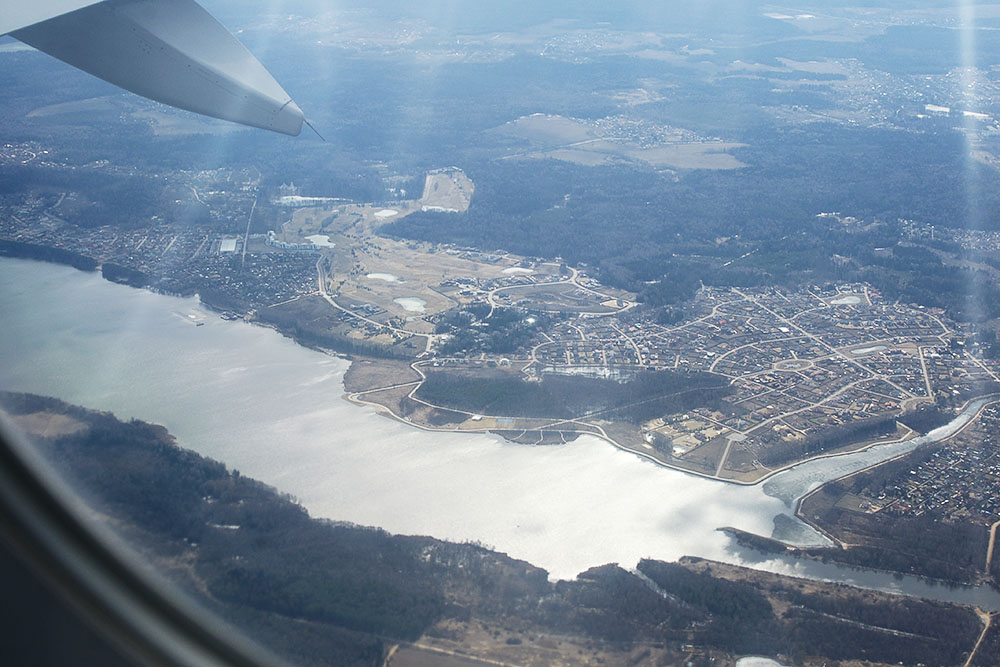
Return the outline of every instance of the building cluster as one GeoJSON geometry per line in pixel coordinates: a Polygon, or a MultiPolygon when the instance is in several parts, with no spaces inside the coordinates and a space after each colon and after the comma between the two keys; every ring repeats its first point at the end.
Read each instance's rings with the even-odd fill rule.
{"type": "MultiPolygon", "coordinates": [[[[832,427],[845,427],[868,420],[890,419],[922,403],[961,400],[997,378],[997,368],[965,349],[958,327],[939,310],[886,302],[871,285],[812,286],[793,292],[775,288],[748,290],[705,288],[700,291],[692,317],[671,327],[638,315],[564,317],[554,322],[518,357],[527,363],[523,372],[532,379],[549,372],[625,379],[640,369],[714,373],[728,379],[732,393],[717,407],[695,409],[684,415],[665,415],[644,425],[644,438],[653,448],[682,458],[702,445],[733,448],[732,460],[746,467],[760,467],[761,455],[774,445],[804,440],[832,427]]],[[[510,289],[494,293],[494,301],[504,305],[529,306],[539,284],[536,276],[518,276],[503,280],[510,289]]],[[[466,296],[481,299],[487,285],[459,284],[466,296]]]]}
{"type": "MultiPolygon", "coordinates": [[[[552,262],[524,257],[497,277],[449,277],[431,287],[444,296],[492,315],[497,308],[514,307],[547,313],[544,327],[532,325],[519,352],[502,355],[530,380],[552,372],[625,380],[643,369],[715,374],[729,386],[729,394],[716,403],[681,415],[663,415],[643,425],[641,437],[649,448],[679,459],[706,447],[739,468],[760,468],[763,455],[773,447],[809,439],[830,428],[893,417],[926,402],[956,403],[999,381],[997,363],[978,357],[976,349],[966,349],[962,330],[939,310],[888,302],[871,285],[811,285],[795,291],[773,288],[742,289],[709,287],[701,289],[683,321],[668,325],[656,310],[636,308],[630,294],[607,287],[586,275],[586,267],[567,267],[557,258],[552,262]]],[[[283,243],[273,234],[250,234],[249,219],[257,196],[252,174],[217,171],[172,175],[192,195],[185,203],[202,209],[201,214],[182,218],[169,211],[141,225],[110,224],[89,228],[67,223],[59,215],[71,195],[41,194],[0,199],[0,239],[63,249],[134,270],[152,287],[179,294],[200,293],[226,310],[245,312],[317,293],[317,246],[312,243],[283,243]]],[[[331,328],[364,342],[393,345],[416,334],[433,339],[425,322],[421,334],[379,305],[341,299],[328,316],[331,328]]],[[[471,248],[440,246],[435,251],[493,266],[512,257],[471,248]]],[[[7,145],[0,152],[0,160],[42,160],[41,149],[7,145]]],[[[498,363],[501,356],[460,349],[452,356],[498,363]]],[[[486,327],[486,321],[470,321],[470,327],[486,327]]]]}
{"type": "Polygon", "coordinates": [[[635,144],[641,148],[649,148],[678,143],[699,143],[715,141],[720,143],[721,139],[701,136],[694,132],[683,128],[655,123],[651,121],[634,119],[623,115],[615,115],[593,120],[579,121],[588,125],[597,136],[619,140],[624,140],[635,144]]]}
{"type": "Polygon", "coordinates": [[[319,247],[312,243],[294,243],[281,241],[277,239],[276,234],[273,230],[269,230],[266,235],[265,240],[265,245],[277,249],[295,253],[306,253],[315,254],[319,252],[319,247]]]}
{"type": "MultiPolygon", "coordinates": [[[[146,284],[163,291],[180,294],[198,293],[229,308],[251,310],[315,291],[315,245],[309,244],[312,254],[251,241],[244,254],[244,236],[254,197],[252,185],[241,181],[245,175],[215,171],[175,175],[192,191],[193,201],[209,212],[194,218],[174,212],[155,217],[144,224],[107,224],[94,227],[84,227],[66,222],[61,216],[61,208],[71,195],[39,195],[0,199],[0,239],[65,250],[95,259],[100,263],[114,263],[144,275],[146,284]]],[[[8,156],[28,155],[23,151],[8,151],[8,156]]]]}
{"type": "Polygon", "coordinates": [[[909,469],[877,491],[866,491],[863,496],[871,510],[897,516],[916,516],[929,515],[953,521],[966,521],[990,526],[1000,515],[1000,450],[997,446],[1000,435],[1000,404],[995,403],[986,407],[976,421],[920,463],[909,469]]]}

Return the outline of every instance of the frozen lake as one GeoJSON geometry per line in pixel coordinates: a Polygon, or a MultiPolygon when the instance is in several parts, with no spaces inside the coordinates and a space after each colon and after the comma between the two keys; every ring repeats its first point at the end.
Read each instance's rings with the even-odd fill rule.
{"type": "MultiPolygon", "coordinates": [[[[0,258],[0,307],[7,316],[0,333],[0,388],[46,394],[89,407],[165,425],[183,445],[295,496],[315,516],[383,527],[392,532],[477,541],[545,568],[556,578],[569,578],[592,566],[614,562],[630,568],[643,557],[671,560],[690,555],[821,578],[855,581],[851,570],[747,554],[716,528],[727,526],[804,543],[821,543],[820,536],[792,516],[795,498],[824,481],[905,451],[911,443],[804,464],[761,485],[745,487],[708,480],[660,467],[587,435],[566,446],[517,446],[494,436],[420,431],[341,400],[346,361],[300,347],[270,329],[221,319],[196,301],[127,288],[64,266],[0,258]]],[[[926,584],[866,572],[865,585],[919,593],[926,584]]]]}
{"type": "Polygon", "coordinates": [[[426,301],[416,297],[401,297],[393,299],[394,302],[403,307],[403,309],[409,312],[421,313],[425,312],[426,301]]]}

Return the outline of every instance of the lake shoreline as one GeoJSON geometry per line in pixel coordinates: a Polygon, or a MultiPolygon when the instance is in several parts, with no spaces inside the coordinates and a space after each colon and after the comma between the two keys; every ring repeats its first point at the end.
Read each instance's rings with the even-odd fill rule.
{"type": "MultiPolygon", "coordinates": [[[[455,433],[427,434],[341,400],[346,359],[317,353],[259,327],[214,317],[197,301],[131,289],[66,269],[56,272],[35,261],[0,263],[7,289],[0,297],[13,318],[1,337],[12,361],[0,369],[0,383],[7,389],[56,396],[75,404],[167,426],[184,446],[221,461],[300,499],[314,516],[380,527],[395,534],[428,535],[455,541],[475,540],[547,569],[557,579],[574,578],[587,568],[607,562],[633,563],[645,556],[671,561],[687,555],[737,563],[758,561],[734,551],[732,541],[714,529],[727,524],[758,535],[768,535],[784,503],[755,487],[721,484],[645,463],[597,439],[583,437],[561,448],[513,446],[492,435],[471,439],[455,433]],[[192,326],[190,317],[176,314],[194,313],[206,326],[192,326]]],[[[761,563],[758,568],[793,574],[798,565],[761,563]]],[[[891,587],[891,580],[867,587],[891,587]]]]}
{"type": "MultiPolygon", "coordinates": [[[[710,480],[745,486],[755,486],[766,482],[773,477],[794,468],[814,461],[865,452],[879,446],[905,441],[918,435],[907,427],[907,432],[897,438],[866,440],[781,465],[753,479],[740,479],[712,474],[668,462],[621,443],[597,430],[583,430],[576,433],[594,435],[616,448],[668,469],[710,480]]],[[[230,308],[196,291],[186,294],[163,291],[149,285],[109,278],[101,269],[102,265],[98,260],[81,254],[41,245],[16,242],[3,243],[29,247],[20,251],[26,254],[11,254],[6,245],[0,246],[0,257],[8,257],[66,265],[85,272],[100,272],[102,277],[109,282],[165,295],[185,298],[196,297],[202,305],[218,314],[229,312],[230,308]],[[45,254],[56,250],[56,255],[49,258],[45,254]],[[79,265],[84,260],[88,267],[79,265]]],[[[353,366],[363,361],[382,358],[337,348],[335,340],[325,341],[333,345],[324,345],[308,340],[296,326],[277,321],[270,321],[259,317],[243,318],[246,322],[275,331],[303,348],[346,360],[353,366]]],[[[381,414],[413,428],[431,432],[453,432],[455,430],[417,422],[395,412],[389,407],[376,401],[362,401],[359,394],[369,392],[350,391],[345,386],[342,398],[353,405],[379,406],[381,414]]],[[[497,434],[495,429],[468,430],[470,434],[497,434]]],[[[982,397],[972,397],[967,404],[982,397]]]]}

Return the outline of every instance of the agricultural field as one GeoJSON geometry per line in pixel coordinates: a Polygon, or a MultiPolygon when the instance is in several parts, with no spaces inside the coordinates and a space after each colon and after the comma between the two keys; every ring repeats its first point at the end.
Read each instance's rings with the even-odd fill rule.
{"type": "Polygon", "coordinates": [[[532,149],[508,155],[507,158],[556,159],[585,166],[595,166],[625,162],[643,164],[657,168],[680,169],[736,169],[746,166],[728,151],[745,147],[743,143],[725,142],[701,136],[685,129],[612,117],[590,121],[553,115],[533,114],[510,122],[492,131],[525,140],[532,149]]]}

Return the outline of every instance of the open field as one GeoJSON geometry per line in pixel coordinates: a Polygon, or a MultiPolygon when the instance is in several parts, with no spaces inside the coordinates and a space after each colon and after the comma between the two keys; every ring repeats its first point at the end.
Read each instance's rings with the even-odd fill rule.
{"type": "MultiPolygon", "coordinates": [[[[641,664],[676,664],[685,654],[665,645],[647,645],[626,649],[612,644],[590,641],[577,636],[545,632],[515,617],[504,617],[500,622],[486,622],[477,618],[467,621],[450,619],[439,622],[414,644],[400,644],[385,663],[389,667],[472,667],[484,665],[525,665],[542,666],[641,664]]],[[[732,665],[720,654],[720,665],[732,665]]]]}
{"type": "Polygon", "coordinates": [[[708,140],[683,129],[663,126],[650,126],[611,119],[587,121],[553,115],[533,114],[508,123],[494,131],[527,140],[534,150],[509,156],[533,159],[554,159],[590,166],[620,162],[639,162],[658,168],[689,169],[734,169],[746,166],[728,152],[746,144],[708,140]]]}
{"type": "Polygon", "coordinates": [[[747,166],[726,151],[747,146],[746,144],[723,142],[701,142],[697,143],[675,144],[648,148],[634,147],[623,151],[624,156],[637,161],[646,162],[655,167],[667,167],[679,169],[712,169],[716,170],[735,169],[747,166]]]}
{"type": "Polygon", "coordinates": [[[737,169],[746,166],[735,157],[725,151],[746,146],[746,144],[719,142],[707,142],[676,144],[646,148],[624,141],[602,140],[569,148],[560,148],[549,151],[531,153],[521,156],[532,159],[556,159],[586,166],[594,166],[619,162],[643,162],[657,168],[692,169],[737,169]]]}
{"type": "Polygon", "coordinates": [[[411,332],[380,326],[372,321],[352,316],[349,306],[343,309],[332,307],[328,301],[318,294],[312,294],[260,310],[258,317],[262,322],[279,326],[294,323],[295,337],[305,344],[350,354],[363,354],[372,352],[365,349],[363,345],[375,345],[380,352],[410,357],[426,349],[426,338],[411,332]]]}
{"type": "Polygon", "coordinates": [[[293,243],[302,241],[308,236],[316,234],[331,235],[331,242],[335,242],[334,235],[339,235],[347,239],[357,239],[372,235],[377,226],[389,220],[404,216],[418,209],[418,203],[410,201],[393,202],[391,207],[376,206],[371,204],[329,204],[321,206],[300,208],[293,211],[289,221],[283,224],[279,234],[280,240],[293,243]]]}
{"type": "Polygon", "coordinates": [[[621,308],[613,298],[608,305],[604,305],[608,300],[606,296],[582,289],[571,283],[560,283],[556,284],[540,284],[513,287],[497,293],[496,298],[497,302],[506,305],[529,303],[532,308],[541,310],[559,312],[582,312],[606,314],[618,312],[621,308]]]}
{"type": "Polygon", "coordinates": [[[549,158],[584,166],[593,166],[608,165],[620,160],[616,155],[580,149],[557,149],[555,150],[542,153],[532,153],[522,157],[533,159],[545,159],[549,158]]]}
{"type": "Polygon", "coordinates": [[[436,170],[427,174],[423,192],[420,202],[421,206],[424,210],[440,210],[452,212],[463,212],[468,209],[475,188],[473,182],[460,170],[456,168],[436,170]]]}
{"type": "Polygon", "coordinates": [[[359,392],[400,383],[419,380],[420,376],[410,368],[409,362],[405,361],[388,360],[356,359],[351,365],[344,378],[345,390],[349,392],[359,392]]]}
{"type": "Polygon", "coordinates": [[[509,265],[497,259],[493,263],[468,259],[424,245],[410,244],[390,239],[371,237],[360,244],[339,243],[330,260],[329,291],[358,302],[371,304],[386,312],[387,316],[407,320],[405,329],[423,331],[416,322],[424,317],[436,314],[454,306],[457,302],[441,293],[440,282],[458,279],[498,279],[504,276],[503,272],[509,265]]]}
{"type": "Polygon", "coordinates": [[[376,236],[373,231],[383,221],[407,214],[417,209],[417,202],[395,202],[392,208],[353,204],[297,209],[283,227],[281,238],[288,242],[300,242],[312,235],[326,235],[335,248],[324,251],[328,293],[337,295],[338,302],[345,301],[367,308],[367,317],[382,323],[398,318],[397,326],[418,333],[428,333],[430,329],[423,318],[451,308],[458,302],[444,294],[440,282],[458,279],[485,280],[504,278],[504,271],[516,266],[515,261],[481,253],[459,253],[424,243],[406,242],[376,236]]]}
{"type": "Polygon", "coordinates": [[[596,132],[578,120],[564,117],[542,114],[532,114],[508,123],[498,130],[510,134],[526,139],[536,145],[541,146],[549,145],[558,146],[578,143],[597,138],[596,132]]]}
{"type": "MultiPolygon", "coordinates": [[[[306,324],[310,333],[321,347],[340,345],[343,352],[355,343],[415,349],[407,339],[417,335],[424,342],[418,353],[428,352],[437,345],[436,316],[457,306],[482,303],[493,309],[516,305],[530,309],[577,313],[587,316],[613,314],[635,307],[634,294],[602,286],[578,271],[553,262],[538,262],[499,251],[493,252],[378,236],[378,228],[387,222],[420,210],[428,200],[465,208],[474,186],[460,169],[448,168],[427,174],[429,197],[418,201],[398,201],[383,205],[330,202],[287,210],[288,220],[282,224],[275,240],[290,244],[314,244],[306,258],[316,266],[316,293],[267,308],[264,317],[275,324],[293,315],[306,324]]],[[[269,248],[263,239],[250,239],[251,246],[269,248]]]]}

